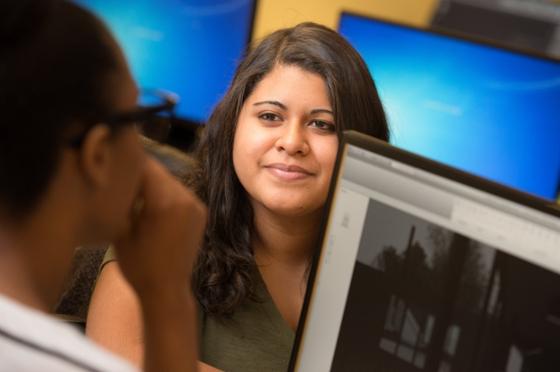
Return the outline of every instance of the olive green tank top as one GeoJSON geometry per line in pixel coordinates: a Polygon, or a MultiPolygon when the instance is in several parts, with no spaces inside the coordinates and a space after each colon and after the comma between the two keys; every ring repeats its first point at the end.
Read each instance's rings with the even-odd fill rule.
{"type": "Polygon", "coordinates": [[[268,292],[259,272],[255,270],[255,277],[259,302],[248,300],[236,310],[232,317],[227,319],[218,319],[199,311],[200,325],[200,353],[202,361],[217,368],[230,372],[241,371],[247,372],[276,371],[287,371],[292,346],[294,339],[294,333],[282,317],[268,292]]]}

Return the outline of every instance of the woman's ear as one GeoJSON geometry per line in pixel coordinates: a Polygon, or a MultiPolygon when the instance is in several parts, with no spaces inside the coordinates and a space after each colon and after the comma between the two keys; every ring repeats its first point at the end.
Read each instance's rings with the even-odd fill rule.
{"type": "Polygon", "coordinates": [[[88,132],[82,144],[79,156],[79,163],[86,182],[95,188],[104,188],[110,182],[112,161],[114,148],[114,141],[112,141],[113,133],[107,125],[101,124],[95,124],[88,132]]]}

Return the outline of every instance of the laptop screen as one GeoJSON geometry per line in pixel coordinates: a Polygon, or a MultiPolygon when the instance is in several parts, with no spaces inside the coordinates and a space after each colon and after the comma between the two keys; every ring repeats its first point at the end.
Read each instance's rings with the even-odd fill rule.
{"type": "Polygon", "coordinates": [[[461,371],[550,371],[560,369],[560,213],[557,206],[408,153],[362,135],[347,134],[347,142],[339,153],[338,165],[330,196],[330,211],[325,223],[322,246],[313,265],[308,292],[292,358],[292,369],[302,371],[347,371],[351,370],[456,372],[461,371]]]}

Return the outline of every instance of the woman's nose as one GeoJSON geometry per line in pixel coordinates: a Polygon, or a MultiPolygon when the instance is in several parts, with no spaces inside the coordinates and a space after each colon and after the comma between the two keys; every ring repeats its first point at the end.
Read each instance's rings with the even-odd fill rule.
{"type": "Polygon", "coordinates": [[[303,155],[307,154],[309,150],[309,145],[307,140],[307,136],[305,132],[305,128],[298,123],[291,123],[287,125],[281,133],[276,143],[277,149],[280,151],[284,151],[290,155],[294,155],[298,154],[303,155]]]}

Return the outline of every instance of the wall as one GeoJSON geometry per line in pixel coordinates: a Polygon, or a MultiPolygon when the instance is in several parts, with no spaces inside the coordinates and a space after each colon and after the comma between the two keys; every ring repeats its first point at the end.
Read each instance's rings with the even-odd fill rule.
{"type": "Polygon", "coordinates": [[[402,22],[417,26],[424,26],[428,24],[438,4],[438,0],[258,0],[253,35],[253,39],[260,39],[276,29],[292,26],[303,21],[313,21],[336,29],[340,12],[345,10],[367,15],[375,16],[389,20],[402,22]]]}

